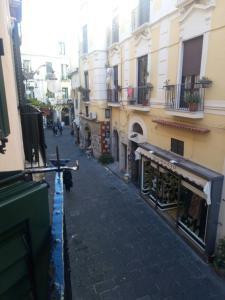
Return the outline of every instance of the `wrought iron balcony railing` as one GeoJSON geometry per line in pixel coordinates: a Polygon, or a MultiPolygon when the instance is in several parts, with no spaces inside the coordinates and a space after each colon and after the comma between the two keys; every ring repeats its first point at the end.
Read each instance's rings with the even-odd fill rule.
{"type": "Polygon", "coordinates": [[[138,86],[140,87],[133,88],[129,88],[127,89],[128,103],[130,105],[145,106],[149,106],[150,102],[150,94],[151,88],[148,86],[138,86]]]}
{"type": "Polygon", "coordinates": [[[119,103],[118,89],[114,88],[115,89],[107,89],[107,101],[110,103],[119,103]]]}
{"type": "Polygon", "coordinates": [[[197,111],[203,111],[204,109],[204,93],[205,87],[201,84],[203,83],[192,83],[188,84],[166,85],[165,88],[166,109],[168,110],[185,111],[183,112],[192,111],[190,112],[197,111]]]}

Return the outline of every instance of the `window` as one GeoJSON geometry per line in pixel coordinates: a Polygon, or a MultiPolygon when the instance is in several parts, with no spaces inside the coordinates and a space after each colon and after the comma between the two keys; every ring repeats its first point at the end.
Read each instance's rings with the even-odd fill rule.
{"type": "Polygon", "coordinates": [[[141,124],[135,123],[134,122],[133,128],[133,132],[139,133],[139,134],[143,135],[143,131],[141,126],[139,125],[141,124]]]}
{"type": "Polygon", "coordinates": [[[120,42],[119,41],[119,25],[118,16],[114,18],[113,17],[112,24],[112,43],[120,42]]]}
{"type": "Polygon", "coordinates": [[[63,42],[59,42],[59,55],[65,55],[65,43],[63,42]]]}
{"type": "Polygon", "coordinates": [[[78,100],[76,98],[75,102],[75,106],[77,110],[78,108],[78,100]]]}
{"type": "Polygon", "coordinates": [[[84,79],[85,89],[89,89],[89,80],[88,71],[85,71],[84,74],[84,79]]]}
{"type": "Polygon", "coordinates": [[[139,0],[139,17],[138,22],[139,20],[138,25],[140,26],[145,23],[148,22],[149,22],[150,6],[150,0],[139,0]]]}
{"type": "Polygon", "coordinates": [[[148,93],[149,91],[147,87],[147,79],[148,73],[147,69],[148,63],[148,57],[146,54],[145,56],[139,57],[138,60],[138,86],[137,90],[138,104],[144,104],[149,99],[149,95],[148,93]]]}
{"type": "Polygon", "coordinates": [[[171,138],[171,151],[182,156],[184,155],[184,142],[173,138],[171,138]]]}
{"type": "Polygon", "coordinates": [[[3,150],[5,142],[5,139],[9,134],[10,133],[8,116],[6,99],[4,82],[4,78],[2,66],[1,58],[4,54],[3,44],[3,40],[1,38],[0,41],[0,153],[4,153],[4,150],[3,150]]]}
{"type": "Polygon", "coordinates": [[[67,74],[67,65],[65,64],[61,64],[61,80],[67,80],[68,79],[67,74]]]}
{"type": "Polygon", "coordinates": [[[111,113],[110,109],[105,109],[105,118],[110,118],[111,117],[111,113]]]}
{"type": "Polygon", "coordinates": [[[23,69],[25,73],[30,73],[31,71],[31,61],[29,60],[23,60],[23,69]]]}
{"type": "Polygon", "coordinates": [[[89,107],[87,106],[85,106],[85,109],[86,117],[89,117],[89,107]]]}
{"type": "Polygon", "coordinates": [[[88,40],[87,29],[87,25],[86,25],[84,26],[83,27],[83,53],[88,53],[88,40]]]}
{"type": "Polygon", "coordinates": [[[54,72],[53,73],[52,63],[50,62],[46,62],[46,80],[51,80],[54,72]]]}
{"type": "Polygon", "coordinates": [[[63,99],[68,99],[68,88],[63,87],[62,89],[62,93],[63,99]]]}

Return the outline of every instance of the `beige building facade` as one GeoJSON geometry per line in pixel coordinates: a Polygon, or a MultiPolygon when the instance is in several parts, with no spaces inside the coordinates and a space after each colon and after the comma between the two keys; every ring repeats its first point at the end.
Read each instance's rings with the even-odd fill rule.
{"type": "MultiPolygon", "coordinates": [[[[18,108],[19,103],[18,99],[15,70],[14,65],[14,60],[12,46],[12,30],[15,20],[10,15],[10,8],[16,7],[16,3],[13,1],[0,1],[0,29],[1,51],[0,58],[1,70],[0,68],[1,76],[1,104],[0,102],[2,115],[0,123],[2,127],[0,130],[4,127],[3,122],[6,123],[8,118],[9,129],[4,136],[8,141],[5,143],[4,152],[0,154],[0,171],[23,170],[25,161],[23,147],[21,125],[20,116],[18,108]],[[6,109],[3,112],[3,104],[6,109]]],[[[0,142],[1,145],[4,142],[0,142]]]]}

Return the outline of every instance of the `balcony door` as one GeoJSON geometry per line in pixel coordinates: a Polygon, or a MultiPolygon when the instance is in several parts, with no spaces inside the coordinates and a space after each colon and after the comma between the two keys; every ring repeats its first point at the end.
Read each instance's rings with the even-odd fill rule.
{"type": "Polygon", "coordinates": [[[139,57],[138,60],[138,80],[137,97],[137,103],[139,104],[143,104],[143,101],[146,100],[147,96],[147,87],[146,89],[147,81],[147,73],[148,57],[146,54],[145,56],[139,57]]]}
{"type": "Polygon", "coordinates": [[[114,81],[113,79],[114,83],[113,81],[114,85],[114,93],[113,102],[118,102],[118,65],[117,65],[113,67],[114,81]]]}
{"type": "Polygon", "coordinates": [[[183,56],[182,75],[180,91],[180,108],[187,108],[187,103],[186,99],[189,94],[195,95],[199,95],[200,87],[200,86],[197,82],[199,82],[201,65],[202,51],[203,36],[201,36],[184,42],[183,45],[183,56]]]}
{"type": "Polygon", "coordinates": [[[84,86],[85,84],[84,96],[85,100],[89,100],[89,76],[88,71],[85,71],[84,74],[84,86]]]}

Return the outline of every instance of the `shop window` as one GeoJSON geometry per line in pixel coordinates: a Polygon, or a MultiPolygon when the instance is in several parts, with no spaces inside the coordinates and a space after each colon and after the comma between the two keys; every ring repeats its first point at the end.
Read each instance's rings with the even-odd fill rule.
{"type": "Polygon", "coordinates": [[[179,225],[185,230],[189,232],[196,241],[202,241],[204,246],[207,220],[208,205],[207,205],[206,201],[203,197],[203,193],[200,188],[198,189],[185,181],[182,181],[181,188],[181,192],[179,212],[179,225]]]}
{"type": "Polygon", "coordinates": [[[179,179],[175,174],[151,161],[145,161],[144,165],[143,184],[142,191],[145,195],[146,194],[163,209],[175,207],[177,206],[178,196],[178,187],[179,179]]]}
{"type": "Polygon", "coordinates": [[[111,117],[111,113],[110,109],[105,109],[105,118],[110,118],[111,117]]]}
{"type": "Polygon", "coordinates": [[[183,156],[184,154],[184,142],[173,138],[171,138],[171,151],[179,155],[183,156]]]}
{"type": "Polygon", "coordinates": [[[142,180],[142,193],[147,197],[167,215],[171,219],[197,243],[203,248],[205,248],[208,207],[202,187],[199,186],[187,180],[168,169],[151,160],[143,159],[142,180]]]}

